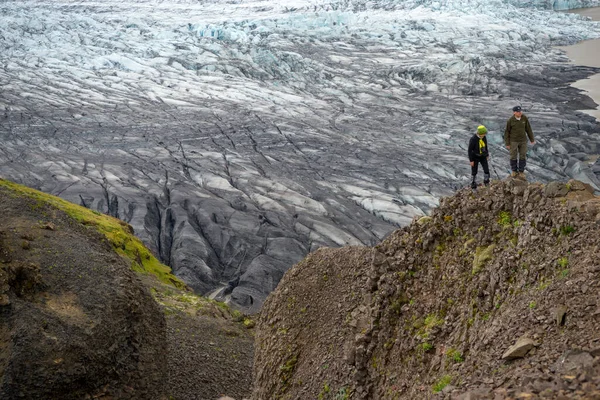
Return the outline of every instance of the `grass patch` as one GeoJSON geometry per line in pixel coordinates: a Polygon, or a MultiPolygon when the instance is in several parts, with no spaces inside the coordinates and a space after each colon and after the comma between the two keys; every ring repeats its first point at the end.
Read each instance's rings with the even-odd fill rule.
{"type": "Polygon", "coordinates": [[[473,276],[480,272],[483,268],[493,257],[493,251],[495,248],[495,243],[487,247],[477,247],[473,262],[472,272],[473,276]]]}
{"type": "Polygon", "coordinates": [[[156,259],[137,237],[133,235],[132,228],[125,222],[107,215],[99,213],[52,195],[41,192],[0,178],[0,186],[5,188],[19,196],[24,196],[34,200],[39,204],[45,203],[62,211],[83,225],[90,226],[106,237],[118,254],[130,259],[132,269],[138,272],[153,274],[162,282],[182,289],[187,286],[171,273],[171,269],[156,259]]]}
{"type": "Polygon", "coordinates": [[[429,343],[426,342],[421,344],[418,347],[419,350],[424,352],[428,352],[432,350],[433,349],[433,345],[429,343]]]}
{"type": "Polygon", "coordinates": [[[569,263],[569,261],[567,257],[561,257],[558,261],[557,259],[557,263],[561,268],[565,269],[568,267],[569,263]]]}
{"type": "Polygon", "coordinates": [[[442,391],[447,385],[451,383],[452,379],[451,375],[446,375],[441,378],[434,384],[432,388],[434,393],[438,393],[442,391]]]}
{"type": "Polygon", "coordinates": [[[574,227],[570,225],[565,225],[567,226],[562,226],[560,229],[560,234],[564,236],[566,236],[576,231],[574,227]]]}
{"type": "Polygon", "coordinates": [[[423,339],[427,339],[431,331],[434,327],[444,325],[444,319],[440,317],[437,314],[433,313],[426,316],[425,320],[418,320],[412,325],[418,329],[417,336],[423,339]]]}
{"type": "Polygon", "coordinates": [[[463,356],[458,350],[451,348],[446,351],[446,355],[448,359],[449,360],[455,363],[462,363],[464,360],[463,356]]]}
{"type": "Polygon", "coordinates": [[[280,367],[280,376],[281,380],[285,387],[287,387],[288,382],[291,377],[292,376],[296,366],[298,360],[298,356],[296,355],[292,355],[286,362],[286,363],[281,366],[280,367]]]}

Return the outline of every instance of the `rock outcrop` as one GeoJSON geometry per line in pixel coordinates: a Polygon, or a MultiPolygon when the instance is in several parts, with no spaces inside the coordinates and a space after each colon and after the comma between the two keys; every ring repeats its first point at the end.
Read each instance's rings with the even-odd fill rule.
{"type": "Polygon", "coordinates": [[[432,215],[395,232],[376,247],[351,247],[318,250],[288,271],[275,292],[267,300],[261,313],[256,340],[254,400],[279,399],[425,399],[429,398],[466,399],[561,398],[591,399],[600,396],[600,201],[589,187],[577,181],[544,185],[511,180],[497,182],[475,194],[466,189],[444,199],[432,215]]]}

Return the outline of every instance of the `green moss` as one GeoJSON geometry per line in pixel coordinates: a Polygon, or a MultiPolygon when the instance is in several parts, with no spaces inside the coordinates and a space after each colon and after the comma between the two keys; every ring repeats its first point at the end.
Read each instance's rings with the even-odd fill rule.
{"type": "Polygon", "coordinates": [[[497,219],[498,224],[499,224],[506,227],[511,226],[512,222],[512,217],[510,213],[506,211],[501,211],[497,219]]]}
{"type": "Polygon", "coordinates": [[[472,274],[474,275],[480,272],[487,263],[488,261],[492,260],[493,256],[493,252],[495,245],[493,244],[487,247],[477,247],[476,252],[473,263],[472,274]]]}
{"type": "Polygon", "coordinates": [[[561,257],[557,262],[560,267],[564,269],[569,265],[569,261],[567,257],[561,257]]]}
{"type": "Polygon", "coordinates": [[[437,393],[442,391],[447,385],[451,383],[452,379],[451,375],[446,375],[441,378],[434,384],[432,388],[434,393],[437,393]]]}
{"type": "Polygon", "coordinates": [[[58,197],[41,192],[0,178],[0,186],[12,192],[18,196],[25,196],[34,200],[37,207],[43,203],[53,206],[69,215],[81,224],[92,227],[105,236],[117,252],[131,261],[131,266],[136,272],[153,274],[162,282],[180,288],[187,287],[184,283],[172,274],[169,267],[159,262],[138,238],[134,236],[132,228],[125,222],[107,215],[102,214],[72,203],[58,197]]]}

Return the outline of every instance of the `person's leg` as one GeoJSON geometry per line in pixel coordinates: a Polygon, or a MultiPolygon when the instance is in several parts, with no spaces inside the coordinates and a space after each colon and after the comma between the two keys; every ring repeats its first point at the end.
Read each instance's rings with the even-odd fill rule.
{"type": "Polygon", "coordinates": [[[510,163],[512,174],[512,176],[515,176],[518,171],[518,143],[516,142],[511,142],[510,145],[510,163]]]}
{"type": "Polygon", "coordinates": [[[484,172],[484,180],[483,182],[485,186],[488,186],[490,182],[490,175],[488,161],[487,159],[484,159],[480,161],[484,172]]]}
{"type": "Polygon", "coordinates": [[[471,168],[472,177],[471,186],[472,189],[476,189],[477,187],[476,181],[476,177],[478,170],[478,165],[479,161],[475,159],[474,164],[471,168]]]}
{"type": "Polygon", "coordinates": [[[518,144],[519,159],[518,162],[518,172],[523,173],[525,169],[526,165],[527,147],[527,143],[526,141],[518,144]]]}

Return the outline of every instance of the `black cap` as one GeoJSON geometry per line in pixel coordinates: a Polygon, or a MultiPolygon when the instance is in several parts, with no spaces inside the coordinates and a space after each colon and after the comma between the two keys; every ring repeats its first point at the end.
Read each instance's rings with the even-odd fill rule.
{"type": "Polygon", "coordinates": [[[516,106],[512,108],[513,112],[521,112],[522,110],[521,106],[516,106]]]}

